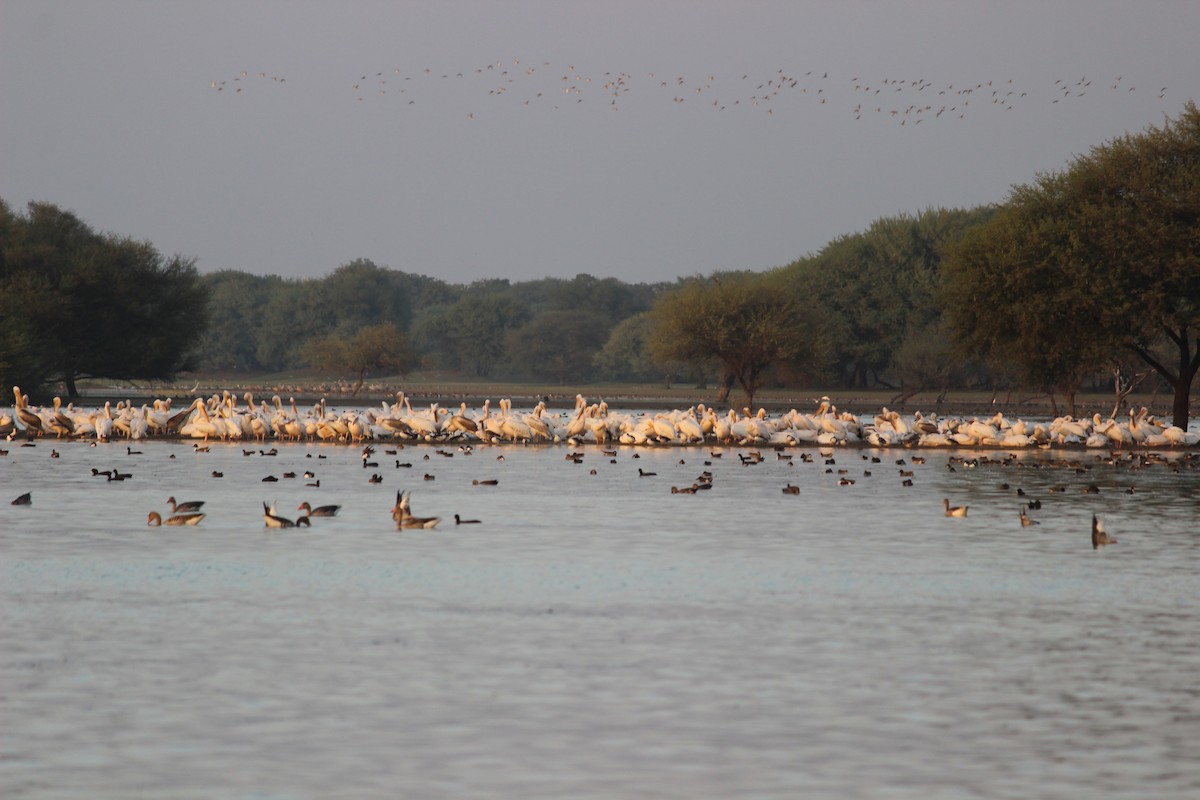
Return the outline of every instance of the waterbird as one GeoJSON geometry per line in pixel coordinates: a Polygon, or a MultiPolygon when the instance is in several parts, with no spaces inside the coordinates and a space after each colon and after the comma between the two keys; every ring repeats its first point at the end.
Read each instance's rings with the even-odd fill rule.
{"type": "Polygon", "coordinates": [[[1040,524],[1040,522],[1031,518],[1027,515],[1025,507],[1020,507],[1020,522],[1023,527],[1040,524]]]}
{"type": "Polygon", "coordinates": [[[19,496],[11,501],[10,505],[18,506],[21,505],[31,505],[31,492],[27,492],[19,496]]]}
{"type": "Polygon", "coordinates": [[[193,513],[175,514],[168,517],[164,520],[160,514],[154,510],[148,513],[147,525],[153,527],[157,527],[161,525],[174,526],[196,526],[207,515],[203,513],[193,513]]]}
{"type": "Polygon", "coordinates": [[[440,521],[441,517],[427,517],[423,518],[414,516],[411,512],[410,499],[410,493],[397,491],[397,503],[391,511],[398,529],[430,529],[436,527],[440,521]]]}
{"type": "Polygon", "coordinates": [[[1104,528],[1103,520],[1098,518],[1094,513],[1092,519],[1092,523],[1091,538],[1094,550],[1099,548],[1100,546],[1118,543],[1116,539],[1107,533],[1104,528]]]}
{"type": "Polygon", "coordinates": [[[461,519],[459,514],[455,514],[454,517],[456,525],[461,524],[480,524],[482,520],[474,519],[461,519]]]}
{"type": "Polygon", "coordinates": [[[266,527],[273,528],[291,528],[296,526],[296,523],[288,519],[273,513],[272,507],[263,501],[264,522],[266,527]]]}
{"type": "Polygon", "coordinates": [[[944,498],[944,515],[947,517],[963,517],[967,516],[969,506],[950,506],[948,498],[944,498]]]}
{"type": "Polygon", "coordinates": [[[311,517],[331,517],[335,516],[341,507],[340,505],[328,505],[312,507],[308,501],[304,501],[298,506],[297,510],[304,511],[306,516],[311,517]]]}
{"type": "Polygon", "coordinates": [[[498,485],[498,479],[486,479],[484,480],[473,480],[471,485],[498,485]]]}
{"type": "Polygon", "coordinates": [[[180,503],[176,502],[175,496],[170,496],[167,502],[170,507],[172,513],[190,513],[199,512],[206,501],[191,501],[180,503]]]}

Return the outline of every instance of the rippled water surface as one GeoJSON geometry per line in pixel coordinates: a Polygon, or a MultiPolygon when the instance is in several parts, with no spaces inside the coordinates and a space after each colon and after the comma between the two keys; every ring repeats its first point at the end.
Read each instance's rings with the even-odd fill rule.
{"type": "Polygon", "coordinates": [[[1105,463],[1095,452],[1053,453],[931,452],[917,465],[911,451],[795,450],[791,463],[766,450],[762,464],[742,466],[739,449],[621,449],[614,462],[592,445],[576,465],[565,448],[483,447],[447,458],[430,445],[374,454],[379,467],[364,469],[354,446],[280,445],[272,458],[250,444],[216,444],[205,454],[184,443],[102,444],[11,443],[0,465],[0,782],[5,798],[631,797],[1172,798],[1200,795],[1200,579],[1200,472],[1175,453],[1137,470],[1105,463]],[[260,503],[274,500],[285,517],[302,501],[342,504],[340,515],[297,530],[265,530],[260,503]],[[167,496],[208,501],[199,528],[147,528],[147,511],[166,511],[167,496]],[[414,513],[444,517],[437,530],[397,532],[389,514],[397,489],[411,489],[414,513]],[[1093,512],[1120,542],[1094,552],[1089,538],[1093,512]],[[708,469],[714,489],[671,495],[670,486],[691,486],[708,469]],[[1017,509],[1036,497],[1038,526],[1022,528],[1017,509]],[[966,519],[943,517],[943,498],[971,507],[966,519]],[[114,466],[134,476],[117,483],[90,474],[114,466]],[[34,493],[31,507],[7,505],[24,490],[34,493]],[[313,471],[320,488],[283,473],[313,471]],[[483,523],[455,527],[454,513],[483,523]]]}

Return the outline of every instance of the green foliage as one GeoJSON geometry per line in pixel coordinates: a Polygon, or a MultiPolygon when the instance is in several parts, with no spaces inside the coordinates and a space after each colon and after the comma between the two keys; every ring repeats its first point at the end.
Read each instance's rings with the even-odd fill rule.
{"type": "Polygon", "coordinates": [[[610,326],[604,315],[590,311],[557,311],[543,311],[524,325],[508,334],[506,341],[507,356],[523,372],[534,379],[551,380],[560,384],[588,380],[593,374],[593,359],[608,337],[610,326]]]}
{"type": "Polygon", "coordinates": [[[1200,156],[1200,111],[1189,102],[1178,119],[1096,147],[1061,172],[1039,175],[1034,183],[1014,188],[1002,214],[952,251],[945,273],[945,298],[949,317],[967,351],[1021,366],[1025,379],[1040,385],[1055,384],[1070,394],[1085,376],[1120,361],[1125,350],[1135,352],[1174,388],[1174,423],[1186,429],[1190,389],[1200,365],[1200,156]],[[1164,363],[1155,352],[1164,342],[1174,347],[1175,364],[1164,363]]]}
{"type": "Polygon", "coordinates": [[[191,261],[178,257],[163,259],[150,243],[96,233],[75,215],[44,203],[30,203],[26,217],[13,216],[5,206],[0,281],[0,324],[6,343],[0,361],[7,365],[4,382],[20,377],[27,385],[60,378],[74,397],[77,378],[93,376],[121,379],[167,379],[186,366],[207,318],[207,294],[191,261]]]}
{"type": "Polygon", "coordinates": [[[711,278],[690,280],[677,290],[661,297],[653,310],[654,321],[650,349],[655,359],[684,361],[714,360],[720,363],[728,376],[740,386],[749,405],[762,384],[765,370],[776,364],[812,362],[819,358],[821,338],[815,312],[793,293],[779,287],[778,281],[761,276],[726,273],[711,278]]]}
{"type": "Polygon", "coordinates": [[[937,295],[942,256],[945,246],[991,216],[993,209],[980,208],[971,210],[929,209],[915,216],[903,215],[874,221],[865,232],[839,237],[828,244],[817,255],[795,262],[781,270],[783,280],[804,295],[819,294],[830,315],[830,324],[837,346],[836,364],[844,382],[861,387],[880,380],[883,374],[895,371],[895,354],[911,329],[920,329],[936,323],[941,313],[937,295]]]}
{"type": "Polygon", "coordinates": [[[431,310],[420,318],[413,335],[424,351],[432,353],[441,365],[454,369],[461,369],[474,376],[484,377],[493,376],[498,366],[507,360],[506,336],[528,320],[528,308],[523,302],[511,296],[507,290],[499,293],[487,293],[470,289],[454,304],[431,310]]]}
{"type": "Polygon", "coordinates": [[[654,319],[650,312],[641,312],[625,319],[613,327],[605,344],[596,354],[593,361],[599,377],[610,380],[654,381],[668,374],[680,372],[683,366],[679,361],[661,365],[651,355],[649,344],[654,319]]]}
{"type": "Polygon", "coordinates": [[[348,340],[335,335],[312,340],[306,347],[309,360],[313,368],[337,375],[355,375],[357,380],[351,395],[356,395],[361,389],[367,376],[374,374],[405,374],[418,364],[419,356],[410,347],[406,336],[393,323],[382,323],[361,328],[348,340]]]}

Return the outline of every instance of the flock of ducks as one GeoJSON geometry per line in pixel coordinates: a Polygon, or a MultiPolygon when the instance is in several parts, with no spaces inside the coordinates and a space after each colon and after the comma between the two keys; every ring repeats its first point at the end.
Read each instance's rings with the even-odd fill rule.
{"type": "Polygon", "coordinates": [[[140,406],[122,402],[84,410],[55,397],[51,406],[32,407],[19,387],[14,387],[15,402],[11,413],[0,409],[0,437],[112,440],[172,437],[210,441],[319,441],[358,444],[371,441],[557,443],[644,446],[718,444],[780,447],[858,445],[877,447],[977,447],[1016,448],[1070,446],[1097,448],[1188,448],[1200,445],[1200,432],[1182,430],[1149,414],[1147,408],[1131,409],[1121,418],[1061,416],[1045,423],[1009,419],[1001,413],[985,418],[943,417],[918,411],[910,416],[885,408],[869,417],[841,411],[825,396],[811,413],[793,409],[774,417],[761,407],[756,413],[747,408],[721,414],[703,404],[657,413],[632,413],[613,410],[603,401],[590,403],[578,394],[572,411],[552,412],[543,401],[524,413],[514,411],[510,399],[501,399],[494,410],[489,399],[475,412],[462,403],[453,411],[435,403],[415,410],[403,391],[397,392],[394,404],[384,401],[377,407],[331,411],[323,400],[301,411],[292,397],[286,405],[278,395],[257,404],[249,391],[240,398],[228,391],[197,399],[181,410],[172,409],[172,399],[156,399],[140,406]]]}

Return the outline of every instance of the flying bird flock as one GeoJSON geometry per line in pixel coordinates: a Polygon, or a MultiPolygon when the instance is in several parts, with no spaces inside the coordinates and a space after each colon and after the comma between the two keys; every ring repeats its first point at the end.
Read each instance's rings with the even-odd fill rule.
{"type": "MultiPolygon", "coordinates": [[[[793,69],[782,67],[768,73],[679,75],[674,73],[589,70],[569,64],[515,58],[462,69],[405,68],[393,67],[364,72],[346,80],[344,97],[357,102],[387,103],[416,111],[434,102],[444,108],[447,94],[460,103],[458,111],[465,120],[482,119],[503,106],[560,111],[584,105],[618,111],[635,100],[647,99],[663,106],[697,106],[719,113],[751,113],[772,116],[778,111],[799,106],[830,111],[858,120],[873,119],[901,126],[965,118],[988,111],[1045,110],[1091,98],[1150,91],[1165,100],[1168,87],[1142,91],[1122,75],[1104,79],[1087,76],[1055,78],[1036,85],[1023,85],[1006,76],[935,81],[921,76],[891,76],[839,75],[824,69],[793,69]]],[[[211,80],[210,89],[230,96],[245,96],[268,89],[305,90],[283,77],[264,71],[243,70],[229,78],[211,80]]]]}

